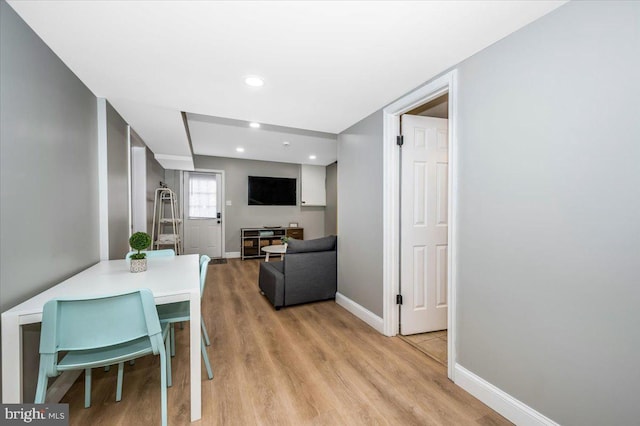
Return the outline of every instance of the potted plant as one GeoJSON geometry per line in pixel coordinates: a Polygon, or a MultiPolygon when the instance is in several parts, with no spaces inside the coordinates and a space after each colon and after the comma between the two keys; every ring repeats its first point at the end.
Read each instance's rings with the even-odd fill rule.
{"type": "Polygon", "coordinates": [[[130,256],[130,272],[142,272],[147,270],[147,264],[146,253],[140,251],[149,247],[151,243],[151,238],[148,233],[142,232],[137,232],[130,236],[129,243],[134,250],[138,251],[130,256]]]}
{"type": "Polygon", "coordinates": [[[288,246],[288,241],[289,241],[291,237],[286,236],[282,236],[281,239],[282,245],[286,246],[285,247],[285,251],[288,246]]]}

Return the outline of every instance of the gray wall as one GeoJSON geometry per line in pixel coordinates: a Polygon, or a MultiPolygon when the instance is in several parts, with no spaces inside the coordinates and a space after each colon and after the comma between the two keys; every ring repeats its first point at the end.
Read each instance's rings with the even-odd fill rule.
{"type": "Polygon", "coordinates": [[[324,236],[324,226],[325,216],[324,207],[300,207],[299,202],[297,206],[249,206],[247,196],[248,175],[294,178],[298,179],[298,200],[300,192],[300,165],[296,164],[214,157],[202,156],[194,156],[195,168],[225,170],[225,199],[232,201],[232,206],[225,206],[225,219],[226,252],[240,252],[240,229],[244,227],[260,227],[264,225],[287,225],[291,222],[297,222],[299,226],[304,228],[305,240],[324,236]]]}
{"type": "MultiPolygon", "coordinates": [[[[629,425],[638,423],[640,328],[640,128],[638,101],[640,97],[640,2],[571,2],[458,65],[458,180],[458,312],[457,363],[562,425],[629,425]]],[[[366,191],[380,191],[381,113],[369,117],[339,136],[338,221],[340,232],[339,290],[379,315],[382,309],[382,269],[368,272],[381,258],[374,236],[382,232],[381,202],[366,191]],[[366,177],[374,173],[375,180],[368,184],[366,177]],[[363,217],[374,223],[358,223],[363,217]],[[366,216],[362,203],[369,202],[366,216]]]]}
{"type": "Polygon", "coordinates": [[[640,346],[640,124],[638,101],[640,97],[640,2],[572,2],[464,62],[459,68],[459,248],[458,363],[563,425],[637,425],[639,413],[640,369],[636,368],[640,346]]]}
{"type": "Polygon", "coordinates": [[[128,165],[129,157],[127,138],[127,123],[107,101],[106,106],[107,128],[107,159],[108,181],[108,211],[109,259],[121,259],[130,250],[128,240],[130,234],[129,223],[128,165]]]}
{"type": "Polygon", "coordinates": [[[325,218],[325,235],[337,234],[337,183],[338,163],[334,162],[326,167],[326,195],[325,218]]]}
{"type": "MultiPolygon", "coordinates": [[[[0,259],[0,311],[6,310],[99,261],[97,155],[97,119],[96,98],[84,85],[17,15],[4,1],[0,1],[0,259]]],[[[33,383],[37,374],[37,349],[38,333],[25,330],[25,395],[27,399],[33,398],[33,383]]]]}
{"type": "Polygon", "coordinates": [[[381,317],[383,313],[382,286],[382,234],[383,222],[382,218],[383,204],[382,188],[383,180],[382,164],[383,164],[382,147],[383,141],[382,112],[378,111],[338,135],[338,158],[339,170],[337,186],[337,202],[339,206],[337,224],[339,230],[338,243],[338,292],[381,317]]]}

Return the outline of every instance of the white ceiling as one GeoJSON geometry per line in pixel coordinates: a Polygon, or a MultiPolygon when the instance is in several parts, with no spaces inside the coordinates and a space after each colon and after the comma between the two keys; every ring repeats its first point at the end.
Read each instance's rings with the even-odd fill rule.
{"type": "Polygon", "coordinates": [[[295,163],[321,165],[327,165],[336,161],[337,151],[337,136],[334,134],[263,124],[259,129],[251,128],[246,121],[236,120],[189,113],[187,117],[194,152],[200,155],[295,163]],[[244,152],[238,152],[236,148],[243,148],[244,152]],[[314,160],[308,157],[315,155],[314,160]]]}
{"type": "MultiPolygon", "coordinates": [[[[9,4],[96,95],[107,98],[144,140],[165,167],[191,168],[193,162],[180,111],[330,133],[338,133],[439,73],[561,5],[565,1],[299,1],[217,1],[44,1],[10,0],[9,4]],[[262,88],[247,87],[243,81],[246,75],[260,75],[266,80],[262,88]]],[[[213,147],[194,142],[195,153],[224,152],[228,147],[213,147]]],[[[225,145],[231,141],[219,139],[209,143],[225,145]]]]}

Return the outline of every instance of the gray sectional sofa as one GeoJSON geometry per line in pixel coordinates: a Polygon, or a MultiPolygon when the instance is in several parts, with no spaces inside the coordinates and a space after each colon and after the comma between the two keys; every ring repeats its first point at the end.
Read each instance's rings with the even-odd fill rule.
{"type": "Polygon", "coordinates": [[[337,236],[329,236],[312,240],[300,240],[290,239],[283,261],[277,262],[265,262],[260,264],[259,277],[259,288],[277,310],[284,306],[292,305],[335,298],[337,287],[337,236]]]}

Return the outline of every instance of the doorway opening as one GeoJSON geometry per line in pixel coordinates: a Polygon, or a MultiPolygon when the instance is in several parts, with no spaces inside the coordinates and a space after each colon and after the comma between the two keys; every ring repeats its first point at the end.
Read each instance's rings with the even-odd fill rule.
{"type": "Polygon", "coordinates": [[[383,110],[384,130],[384,150],[383,161],[384,177],[383,200],[384,206],[383,221],[384,225],[383,248],[383,331],[386,336],[420,333],[419,329],[410,330],[405,313],[401,314],[397,304],[405,305],[413,303],[413,311],[426,310],[426,302],[435,302],[435,306],[446,309],[444,326],[430,331],[447,329],[447,335],[430,336],[439,339],[446,344],[447,376],[455,382],[456,296],[455,288],[456,274],[456,231],[455,227],[457,186],[456,175],[456,92],[457,72],[452,70],[399,99],[383,110]],[[439,156],[446,152],[445,165],[440,158],[433,165],[421,160],[412,165],[415,173],[404,176],[400,161],[409,143],[407,122],[411,119],[428,119],[419,114],[446,109],[448,121],[444,127],[419,130],[412,131],[418,146],[427,145],[427,134],[431,134],[432,144],[437,148],[435,154],[439,156]],[[421,231],[428,228],[427,223],[439,236],[446,235],[445,240],[436,240],[430,248],[427,244],[408,245],[409,236],[401,230],[410,224],[421,231]],[[413,191],[414,206],[408,211],[401,203],[401,193],[406,185],[424,187],[439,180],[440,184],[435,186],[434,198],[429,205],[424,191],[413,191]],[[418,283],[429,281],[437,283],[435,297],[422,287],[405,283],[401,290],[401,280],[408,277],[417,278],[418,283]],[[413,302],[404,297],[408,288],[414,287],[416,296],[413,302]],[[401,262],[404,257],[415,262],[409,267],[401,262]],[[399,136],[404,136],[404,144],[398,148],[399,136]],[[448,94],[446,106],[441,98],[448,94]]]}
{"type": "Polygon", "coordinates": [[[138,232],[145,232],[151,234],[152,214],[153,203],[148,201],[147,190],[148,183],[147,168],[147,157],[151,152],[147,153],[148,149],[137,133],[127,125],[127,138],[129,150],[128,172],[129,182],[129,235],[138,232]]]}
{"type": "Polygon", "coordinates": [[[401,115],[400,120],[401,132],[404,142],[400,151],[400,293],[403,297],[403,302],[399,307],[399,335],[408,343],[435,360],[446,366],[447,362],[447,284],[448,222],[448,96],[447,92],[401,115]]]}

